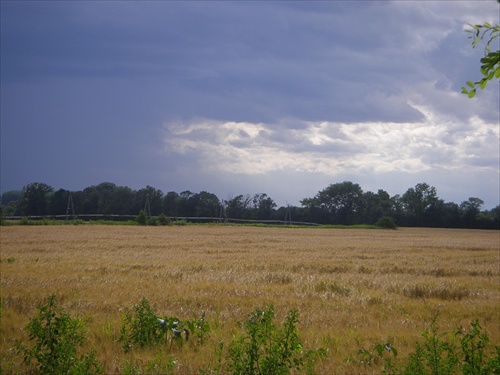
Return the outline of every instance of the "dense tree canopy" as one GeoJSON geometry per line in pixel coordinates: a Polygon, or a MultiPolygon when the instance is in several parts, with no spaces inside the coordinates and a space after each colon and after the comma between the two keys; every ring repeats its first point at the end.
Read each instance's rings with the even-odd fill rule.
{"type": "Polygon", "coordinates": [[[57,190],[46,184],[37,182],[27,185],[20,191],[10,191],[2,194],[1,210],[3,215],[9,216],[80,215],[137,215],[142,209],[149,215],[181,218],[190,217],[207,217],[217,219],[228,218],[250,220],[274,220],[346,225],[359,224],[373,224],[383,217],[390,217],[400,226],[409,226],[499,229],[500,205],[491,210],[481,210],[484,203],[480,198],[472,197],[458,204],[440,199],[435,188],[426,183],[419,183],[402,194],[392,196],[381,188],[376,192],[364,192],[359,184],[348,181],[332,184],[321,190],[314,197],[302,199],[300,207],[292,206],[278,207],[272,198],[264,193],[252,195],[239,195],[221,200],[214,194],[204,191],[197,193],[186,191],[178,193],[172,191],[165,194],[160,190],[150,186],[137,190],[107,182],[88,187],[80,191],[57,190]]]}

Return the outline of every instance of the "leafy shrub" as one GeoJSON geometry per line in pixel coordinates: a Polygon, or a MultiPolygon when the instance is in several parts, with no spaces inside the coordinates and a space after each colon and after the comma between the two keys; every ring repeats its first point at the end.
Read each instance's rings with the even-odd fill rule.
{"type": "Polygon", "coordinates": [[[123,343],[123,350],[128,351],[135,345],[142,347],[155,343],[161,342],[165,340],[164,332],[158,322],[158,320],[147,299],[142,297],[141,303],[133,307],[133,314],[125,313],[125,321],[121,328],[120,333],[119,341],[123,343]]]}
{"type": "Polygon", "coordinates": [[[137,215],[135,219],[138,224],[141,225],[147,225],[148,223],[148,218],[147,213],[143,210],[141,210],[138,215],[137,215]]]}
{"type": "Polygon", "coordinates": [[[303,355],[303,350],[296,326],[298,322],[298,312],[294,308],[289,312],[281,329],[273,323],[274,315],[274,309],[271,305],[267,310],[255,310],[246,323],[240,325],[245,331],[241,337],[233,339],[229,346],[228,369],[232,374],[290,374],[293,368],[298,371],[306,367],[312,373],[316,358],[325,355],[324,350],[310,351],[303,355]]]}
{"type": "Polygon", "coordinates": [[[432,374],[436,375],[440,374],[444,375],[453,373],[458,363],[458,358],[455,352],[455,348],[453,344],[445,340],[445,333],[439,333],[437,325],[437,320],[438,316],[436,315],[431,322],[430,327],[425,329],[422,335],[425,339],[423,345],[417,343],[415,353],[410,355],[409,362],[406,366],[403,373],[416,375],[421,374],[432,374]]]}
{"type": "Polygon", "coordinates": [[[171,219],[167,218],[163,213],[159,215],[157,219],[159,224],[163,226],[167,225],[171,225],[171,219]]]}
{"type": "Polygon", "coordinates": [[[6,219],[5,210],[4,206],[0,205],[0,226],[6,226],[10,224],[6,219]]]}
{"type": "Polygon", "coordinates": [[[394,369],[394,363],[393,365],[391,354],[396,358],[398,353],[391,343],[386,343],[384,344],[377,344],[374,348],[374,352],[364,349],[359,349],[358,354],[359,362],[365,366],[370,366],[377,363],[382,359],[384,360],[384,373],[391,373],[394,369]]]}
{"type": "Polygon", "coordinates": [[[32,220],[31,220],[26,217],[22,218],[19,222],[19,225],[37,225],[37,223],[36,223],[32,220]]]}
{"type": "Polygon", "coordinates": [[[459,356],[459,364],[463,374],[465,375],[482,374],[500,374],[500,346],[495,346],[495,353],[488,353],[489,344],[489,338],[486,332],[484,332],[477,319],[475,321],[470,323],[470,328],[468,332],[462,327],[457,330],[456,335],[459,339],[461,352],[459,356]]]}
{"type": "Polygon", "coordinates": [[[152,226],[158,226],[159,224],[158,218],[156,217],[150,217],[147,221],[147,225],[152,226]]]}
{"type": "Polygon", "coordinates": [[[375,224],[377,226],[386,229],[397,229],[397,225],[396,224],[392,218],[388,216],[381,216],[375,224]]]}
{"type": "Polygon", "coordinates": [[[385,349],[396,357],[397,351],[389,344],[375,346],[375,354],[363,349],[358,352],[361,364],[367,366],[378,363],[381,358],[385,359],[383,371],[384,374],[425,375],[443,375],[450,374],[479,375],[500,374],[500,346],[490,346],[488,335],[483,330],[478,321],[471,322],[469,332],[461,327],[451,336],[438,330],[437,321],[438,315],[436,315],[429,326],[422,332],[423,343],[417,343],[414,352],[409,355],[405,364],[396,365],[390,357],[384,357],[385,349]]]}
{"type": "Polygon", "coordinates": [[[18,341],[17,345],[18,353],[23,354],[23,362],[29,366],[34,363],[40,374],[98,374],[103,373],[103,368],[98,364],[94,353],[84,354],[77,359],[77,351],[85,339],[84,330],[80,319],[74,319],[62,308],[58,306],[55,295],[50,295],[45,304],[39,307],[38,317],[31,319],[25,329],[29,334],[29,340],[33,343],[28,347],[18,341]]]}
{"type": "Polygon", "coordinates": [[[176,220],[171,224],[179,226],[183,226],[188,224],[187,220],[176,220]]]}
{"type": "Polygon", "coordinates": [[[199,319],[191,321],[182,321],[175,317],[166,317],[159,319],[149,304],[147,299],[143,298],[139,304],[133,307],[133,314],[125,313],[125,321],[121,328],[119,340],[122,344],[124,351],[128,351],[135,346],[142,347],[157,344],[164,343],[170,340],[172,344],[174,340],[180,342],[181,339],[188,340],[191,333],[195,336],[200,344],[204,343],[210,331],[210,326],[205,320],[204,313],[199,319]]]}

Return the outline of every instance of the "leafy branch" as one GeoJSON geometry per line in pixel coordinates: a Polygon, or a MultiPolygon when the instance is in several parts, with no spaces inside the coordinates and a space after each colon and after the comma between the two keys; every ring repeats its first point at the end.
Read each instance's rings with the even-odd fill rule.
{"type": "Polygon", "coordinates": [[[495,78],[500,78],[500,50],[492,51],[490,45],[500,37],[500,25],[492,25],[485,21],[481,26],[481,24],[475,25],[469,24],[470,28],[465,31],[472,34],[468,39],[472,39],[472,48],[474,48],[482,41],[487,39],[484,51],[484,57],[480,59],[481,65],[480,70],[483,76],[478,82],[466,81],[468,88],[462,86],[462,93],[468,95],[469,98],[473,98],[475,95],[478,88],[483,89],[485,88],[488,82],[495,78]]]}

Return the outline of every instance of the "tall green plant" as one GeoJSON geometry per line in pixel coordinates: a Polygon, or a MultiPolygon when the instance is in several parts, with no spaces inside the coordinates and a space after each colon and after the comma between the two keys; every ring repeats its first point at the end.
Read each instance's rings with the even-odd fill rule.
{"type": "Polygon", "coordinates": [[[240,324],[245,331],[242,336],[233,340],[229,346],[228,369],[233,375],[284,374],[290,374],[292,370],[302,371],[305,367],[311,373],[315,363],[315,358],[323,356],[324,350],[310,351],[304,354],[296,325],[298,321],[298,311],[294,309],[290,310],[281,328],[274,323],[274,309],[272,305],[265,310],[256,309],[246,323],[240,324]]]}
{"type": "Polygon", "coordinates": [[[55,294],[48,297],[47,302],[39,307],[38,316],[30,320],[26,327],[31,345],[27,345],[17,341],[17,349],[23,356],[23,362],[29,366],[34,365],[41,374],[98,374],[103,372],[103,368],[99,365],[93,352],[78,357],[77,353],[85,338],[84,328],[80,319],[71,317],[64,309],[58,306],[55,294]]]}
{"type": "Polygon", "coordinates": [[[147,225],[148,223],[148,217],[146,211],[142,210],[138,214],[135,219],[138,224],[141,225],[147,225]]]}
{"type": "Polygon", "coordinates": [[[128,351],[135,345],[141,347],[151,344],[163,341],[165,338],[164,332],[159,324],[156,316],[147,299],[143,297],[139,304],[133,307],[133,314],[125,313],[125,321],[121,328],[119,341],[123,342],[123,350],[128,351]]]}
{"type": "MultiPolygon", "coordinates": [[[[437,314],[422,334],[423,341],[416,344],[415,351],[408,356],[406,363],[397,365],[391,361],[385,360],[383,374],[424,375],[442,375],[451,374],[474,375],[500,375],[500,346],[490,346],[488,334],[481,327],[478,320],[471,322],[469,331],[461,327],[453,334],[439,332],[437,324],[437,314]]],[[[364,350],[359,350],[362,355],[362,363],[367,364],[376,363],[376,358],[371,353],[364,350]]],[[[377,351],[380,357],[383,349],[379,344],[377,351]]],[[[394,348],[390,347],[395,355],[394,348]]]]}
{"type": "Polygon", "coordinates": [[[488,348],[489,338],[480,325],[477,319],[475,321],[471,322],[469,331],[467,331],[463,328],[458,329],[456,334],[460,341],[461,354],[459,360],[459,362],[463,375],[475,375],[500,374],[500,346],[495,346],[496,354],[491,354],[487,352],[488,348]]]}

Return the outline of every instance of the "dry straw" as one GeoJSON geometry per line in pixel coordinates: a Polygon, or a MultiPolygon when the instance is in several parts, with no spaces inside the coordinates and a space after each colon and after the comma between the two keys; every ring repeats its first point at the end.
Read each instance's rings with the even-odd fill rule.
{"type": "Polygon", "coordinates": [[[328,349],[329,356],[316,368],[319,373],[357,372],[343,361],[359,349],[391,339],[402,357],[411,350],[421,331],[436,313],[440,312],[440,324],[444,331],[467,325],[472,319],[479,319],[495,344],[500,344],[500,259],[498,231],[453,230],[405,228],[396,231],[205,226],[158,227],[83,226],[5,227],[1,228],[1,275],[2,309],[0,349],[2,356],[2,368],[15,359],[11,351],[15,340],[23,339],[23,329],[36,311],[37,306],[51,294],[56,294],[59,301],[73,315],[83,317],[90,334],[88,345],[96,348],[98,358],[109,373],[118,372],[131,354],[144,360],[158,355],[154,350],[125,355],[116,341],[124,313],[145,297],[158,314],[190,319],[205,313],[213,329],[207,344],[194,350],[188,346],[173,349],[178,373],[196,373],[198,368],[213,360],[214,346],[221,341],[228,342],[237,330],[237,323],[253,310],[274,304],[277,318],[283,318],[291,308],[298,308],[300,335],[306,347],[328,349]]]}

